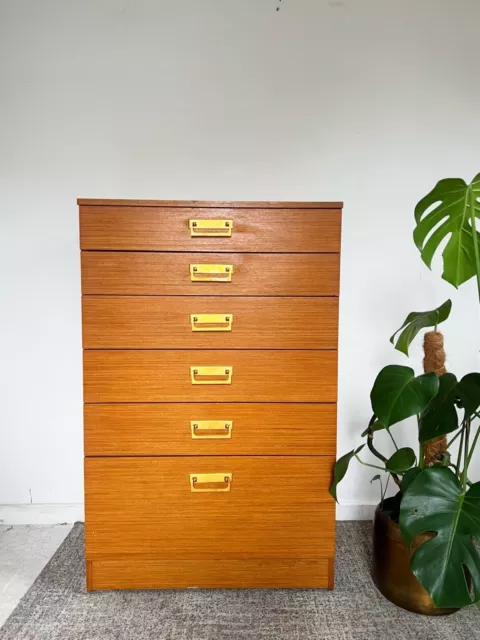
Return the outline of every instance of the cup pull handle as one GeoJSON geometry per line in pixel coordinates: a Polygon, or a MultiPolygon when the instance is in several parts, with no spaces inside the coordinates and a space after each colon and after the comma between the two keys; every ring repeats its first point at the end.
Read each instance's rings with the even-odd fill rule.
{"type": "Polygon", "coordinates": [[[232,331],[233,314],[191,314],[190,319],[192,331],[232,331]]]}
{"type": "Polygon", "coordinates": [[[232,366],[190,366],[191,383],[195,385],[202,384],[231,384],[233,370],[232,366]]]}
{"type": "Polygon", "coordinates": [[[190,264],[190,276],[192,282],[231,282],[233,271],[233,265],[213,264],[190,264]]]}
{"type": "Polygon", "coordinates": [[[195,219],[189,219],[189,225],[191,237],[232,237],[233,221],[224,219],[213,219],[209,220],[195,219]]]}
{"type": "Polygon", "coordinates": [[[216,473],[202,474],[192,473],[190,476],[190,488],[191,492],[229,492],[231,487],[232,479],[232,473],[216,473]]]}
{"type": "Polygon", "coordinates": [[[204,440],[209,439],[231,439],[233,426],[233,421],[217,420],[207,420],[203,421],[190,421],[192,439],[200,439],[204,440]]]}

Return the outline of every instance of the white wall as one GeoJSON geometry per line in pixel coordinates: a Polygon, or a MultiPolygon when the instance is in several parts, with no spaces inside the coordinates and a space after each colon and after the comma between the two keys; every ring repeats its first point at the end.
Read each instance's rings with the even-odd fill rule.
{"type": "MultiPolygon", "coordinates": [[[[473,281],[459,293],[425,268],[411,240],[413,204],[441,178],[451,176],[470,178],[480,170],[480,86],[478,82],[479,0],[267,0],[0,0],[0,397],[0,503],[76,503],[82,501],[82,417],[80,303],[77,197],[183,199],[344,200],[339,391],[339,453],[351,449],[369,417],[369,390],[379,368],[388,363],[407,361],[390,347],[388,338],[410,310],[430,309],[452,295],[455,312],[445,328],[450,368],[461,374],[478,368],[479,318],[473,281]]],[[[355,466],[338,493],[345,504],[373,504],[379,490],[367,483],[372,474],[355,466]]],[[[419,366],[420,346],[415,346],[413,363],[419,366]]]]}

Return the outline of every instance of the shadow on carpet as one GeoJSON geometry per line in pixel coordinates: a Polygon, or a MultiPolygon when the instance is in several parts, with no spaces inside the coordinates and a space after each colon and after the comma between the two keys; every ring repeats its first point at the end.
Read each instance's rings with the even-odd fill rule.
{"type": "Polygon", "coordinates": [[[429,618],[401,610],[384,599],[373,585],[369,572],[371,545],[371,522],[339,522],[337,526],[336,588],[333,592],[318,590],[215,590],[97,592],[86,594],[85,587],[83,524],[77,524],[32,586],[0,631],[0,640],[249,640],[475,640],[480,639],[480,611],[474,606],[447,617],[429,618]]]}

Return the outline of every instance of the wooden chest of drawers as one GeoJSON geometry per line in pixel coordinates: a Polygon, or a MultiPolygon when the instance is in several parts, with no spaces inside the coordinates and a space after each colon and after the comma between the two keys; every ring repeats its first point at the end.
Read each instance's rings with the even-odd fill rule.
{"type": "Polygon", "coordinates": [[[87,589],[285,587],[333,587],[335,508],[328,491],[335,456],[338,304],[341,203],[257,203],[79,200],[83,305],[86,549],[87,589]]]}

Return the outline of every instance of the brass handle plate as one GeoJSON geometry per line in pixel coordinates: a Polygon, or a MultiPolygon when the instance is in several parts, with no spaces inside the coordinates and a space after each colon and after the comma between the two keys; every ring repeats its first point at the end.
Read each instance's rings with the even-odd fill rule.
{"type": "Polygon", "coordinates": [[[232,331],[233,314],[191,314],[190,319],[192,331],[232,331]]]}
{"type": "Polygon", "coordinates": [[[192,282],[201,282],[205,281],[222,282],[231,282],[233,271],[233,265],[213,264],[190,264],[190,274],[192,282]]]}
{"type": "Polygon", "coordinates": [[[194,385],[205,384],[231,384],[233,372],[233,366],[190,366],[191,383],[194,385]]]}
{"type": "Polygon", "coordinates": [[[231,487],[232,479],[232,473],[215,473],[201,474],[194,473],[189,474],[190,480],[190,488],[191,492],[229,492],[231,487]]]}
{"type": "Polygon", "coordinates": [[[190,422],[192,440],[193,439],[200,439],[204,440],[209,439],[231,439],[233,426],[233,421],[227,420],[206,420],[198,421],[194,420],[190,422]]]}
{"type": "Polygon", "coordinates": [[[214,219],[208,220],[194,219],[190,219],[189,222],[190,233],[192,237],[198,236],[201,237],[231,237],[233,225],[233,221],[224,219],[214,219]]]}

